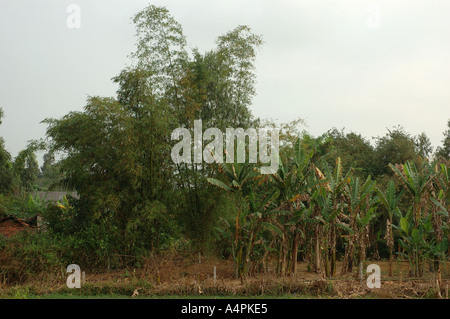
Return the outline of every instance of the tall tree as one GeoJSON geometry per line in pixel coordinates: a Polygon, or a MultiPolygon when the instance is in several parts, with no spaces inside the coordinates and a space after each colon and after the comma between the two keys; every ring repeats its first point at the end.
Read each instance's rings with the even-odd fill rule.
{"type": "Polygon", "coordinates": [[[447,130],[443,132],[444,138],[442,141],[443,145],[437,148],[435,156],[438,157],[442,157],[447,160],[450,159],[450,118],[447,123],[447,130]]]}
{"type": "Polygon", "coordinates": [[[402,164],[409,160],[414,160],[417,156],[414,138],[408,133],[404,131],[403,127],[399,126],[387,131],[389,132],[384,136],[376,138],[376,142],[373,169],[374,178],[383,175],[391,175],[394,173],[389,169],[389,164],[402,164]]]}
{"type": "Polygon", "coordinates": [[[415,142],[416,150],[417,154],[423,158],[427,158],[432,154],[433,148],[431,144],[431,142],[429,138],[424,131],[422,133],[416,136],[415,138],[415,142]]]}
{"type": "Polygon", "coordinates": [[[150,5],[142,10],[132,18],[136,28],[137,46],[136,51],[131,54],[135,61],[137,67],[146,71],[148,76],[147,80],[151,85],[152,94],[158,97],[171,98],[171,102],[177,107],[179,97],[178,84],[183,74],[183,69],[188,57],[185,49],[186,41],[181,25],[172,17],[166,8],[150,5]]]}
{"type": "Polygon", "coordinates": [[[26,149],[21,151],[14,160],[13,165],[13,169],[17,178],[18,178],[20,189],[21,187],[22,192],[30,192],[34,190],[35,184],[39,174],[39,168],[35,153],[35,149],[33,145],[29,145],[26,149]]]}
{"type": "Polygon", "coordinates": [[[58,120],[47,120],[48,127],[47,134],[52,140],[52,149],[67,155],[61,162],[61,167],[67,178],[78,191],[82,201],[88,203],[85,217],[96,219],[106,215],[113,215],[118,227],[124,231],[139,218],[139,211],[153,211],[156,207],[186,215],[191,236],[206,232],[204,224],[210,221],[217,191],[212,191],[205,178],[213,171],[206,166],[189,163],[174,164],[170,159],[171,131],[176,127],[192,128],[194,119],[203,119],[206,125],[222,128],[235,125],[249,126],[251,117],[248,107],[254,92],[254,61],[257,47],[263,42],[249,31],[249,27],[239,27],[217,40],[217,49],[202,55],[195,50],[193,60],[185,51],[186,41],[181,26],[169,13],[167,9],[150,5],[133,17],[137,32],[137,49],[132,53],[133,65],[125,69],[112,80],[119,85],[117,99],[111,98],[90,97],[83,112],[73,112],[58,120]]]}
{"type": "Polygon", "coordinates": [[[168,112],[156,102],[145,106],[141,112],[153,115],[149,117],[137,119],[133,111],[111,98],[90,97],[84,112],[73,112],[58,120],[45,120],[48,125],[47,134],[52,140],[52,149],[67,154],[61,161],[61,168],[80,195],[82,200],[89,202],[91,217],[98,218],[111,213],[121,229],[125,230],[127,223],[134,218],[139,209],[145,210],[145,207],[138,207],[145,203],[160,200],[169,184],[170,168],[167,160],[170,156],[164,118],[166,118],[168,112]],[[158,171],[151,167],[159,167],[158,171]],[[143,127],[152,129],[148,130],[143,127]]]}
{"type": "MultiPolygon", "coordinates": [[[[181,108],[179,119],[180,126],[192,129],[194,119],[201,119],[204,127],[216,127],[223,131],[228,127],[248,128],[253,122],[249,107],[254,91],[255,76],[254,71],[254,62],[257,48],[262,42],[258,36],[254,35],[248,27],[241,26],[221,37],[217,41],[219,47],[203,54],[194,49],[194,58],[186,64],[187,68],[183,78],[179,85],[181,108]]],[[[211,166],[193,164],[177,165],[179,184],[185,200],[183,207],[180,207],[192,238],[198,243],[203,244],[206,238],[211,232],[214,219],[212,215],[216,201],[217,191],[206,182],[206,177],[216,176],[211,166]]]]}
{"type": "MultiPolygon", "coordinates": [[[[12,159],[10,154],[5,148],[4,140],[0,136],[0,194],[7,194],[12,192],[14,187],[14,174],[11,163],[12,159]]],[[[2,108],[0,108],[0,125],[2,122],[2,118],[4,114],[2,108]]]]}
{"type": "Polygon", "coordinates": [[[329,157],[330,166],[334,165],[334,159],[337,157],[341,158],[342,166],[348,168],[352,167],[355,174],[362,178],[372,173],[373,164],[374,150],[369,141],[364,138],[359,134],[353,132],[345,133],[334,128],[327,133],[332,139],[330,152],[332,156],[329,157]]]}
{"type": "Polygon", "coordinates": [[[36,184],[39,189],[48,190],[50,189],[55,190],[70,190],[66,186],[59,183],[62,179],[63,175],[60,171],[60,164],[56,161],[54,152],[48,151],[50,152],[45,153],[43,157],[43,164],[40,168],[40,172],[36,184]]]}

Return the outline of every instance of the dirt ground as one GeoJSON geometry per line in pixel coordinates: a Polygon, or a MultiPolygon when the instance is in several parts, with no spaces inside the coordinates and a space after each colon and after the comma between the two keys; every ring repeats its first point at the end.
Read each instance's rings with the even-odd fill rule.
{"type": "MultiPolygon", "coordinates": [[[[85,274],[85,283],[80,290],[69,290],[65,284],[66,275],[54,280],[52,284],[48,285],[42,283],[40,287],[35,286],[31,289],[39,294],[68,292],[87,295],[114,294],[133,296],[212,296],[242,296],[246,297],[269,296],[303,296],[315,298],[441,298],[448,298],[448,287],[450,283],[450,263],[442,266],[440,275],[434,273],[426,272],[422,278],[412,278],[408,276],[409,270],[409,264],[405,262],[394,263],[394,274],[393,278],[388,278],[389,263],[385,261],[366,262],[366,266],[372,263],[379,265],[381,269],[381,288],[368,288],[366,284],[367,276],[364,272],[363,281],[359,280],[359,269],[354,269],[353,273],[344,277],[326,278],[320,273],[308,272],[307,262],[298,263],[298,271],[296,275],[280,277],[270,272],[254,275],[244,281],[234,279],[233,266],[231,261],[208,259],[203,258],[200,263],[198,259],[186,259],[173,257],[148,261],[142,269],[131,269],[101,273],[90,273],[80,265],[85,274]],[[216,267],[216,279],[214,282],[214,267],[216,267]]],[[[342,264],[338,263],[338,275],[342,264]]]]}

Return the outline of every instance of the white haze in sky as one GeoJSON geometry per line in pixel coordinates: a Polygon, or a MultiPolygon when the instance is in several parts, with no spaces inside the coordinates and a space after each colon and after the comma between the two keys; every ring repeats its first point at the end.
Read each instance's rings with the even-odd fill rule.
{"type": "Polygon", "coordinates": [[[435,147],[440,145],[450,112],[450,1],[426,0],[226,0],[178,0],[158,1],[136,0],[39,0],[0,0],[0,105],[5,113],[0,133],[5,140],[7,150],[14,156],[25,147],[28,140],[45,137],[45,125],[39,123],[46,118],[59,118],[71,111],[81,111],[88,95],[115,96],[116,86],[110,79],[129,63],[128,54],[134,50],[135,38],[131,17],[149,4],[165,6],[182,25],[190,47],[205,51],[214,48],[216,38],[239,25],[249,25],[255,33],[262,35],[265,42],[257,58],[257,94],[250,109],[255,116],[286,121],[299,117],[305,119],[308,125],[305,129],[316,136],[334,127],[360,133],[367,138],[384,135],[392,126],[401,125],[413,136],[425,131],[435,147]],[[70,4],[77,4],[81,9],[81,28],[69,29],[66,22],[69,15],[66,10],[70,4]]]}

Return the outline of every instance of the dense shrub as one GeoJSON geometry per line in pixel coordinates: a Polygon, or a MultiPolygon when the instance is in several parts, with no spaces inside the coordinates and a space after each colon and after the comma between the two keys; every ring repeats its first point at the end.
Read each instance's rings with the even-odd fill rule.
{"type": "Polygon", "coordinates": [[[28,194],[20,196],[6,196],[0,194],[0,217],[6,215],[12,215],[16,217],[25,219],[34,216],[38,214],[44,214],[47,205],[46,201],[42,200],[38,197],[34,197],[28,194]]]}
{"type": "Polygon", "coordinates": [[[23,282],[33,277],[38,274],[41,275],[43,274],[52,275],[59,273],[64,265],[62,256],[66,248],[62,243],[49,233],[43,232],[38,232],[32,230],[19,233],[7,240],[2,237],[0,252],[0,274],[6,283],[14,283],[23,282]]]}

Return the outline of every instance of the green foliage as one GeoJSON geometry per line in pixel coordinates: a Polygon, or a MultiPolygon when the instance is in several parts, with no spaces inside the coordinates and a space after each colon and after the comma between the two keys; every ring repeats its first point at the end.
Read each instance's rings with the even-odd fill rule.
{"type": "Polygon", "coordinates": [[[44,214],[46,207],[47,203],[43,200],[38,197],[33,197],[32,195],[10,196],[0,195],[0,215],[11,215],[20,218],[25,219],[36,216],[38,214],[44,214]]]}
{"type": "MultiPolygon", "coordinates": [[[[158,202],[159,211],[178,211],[176,220],[184,222],[183,228],[196,244],[203,243],[212,231],[212,211],[214,211],[216,191],[207,183],[206,178],[211,169],[188,164],[175,166],[170,162],[171,131],[177,127],[192,127],[193,119],[200,117],[206,125],[223,128],[233,125],[248,126],[252,120],[248,107],[254,93],[254,62],[257,48],[262,44],[260,37],[252,34],[250,28],[241,26],[217,39],[217,48],[203,55],[194,49],[193,59],[186,53],[186,41],[181,26],[170,14],[167,9],[150,5],[132,17],[136,27],[137,45],[133,54],[133,66],[125,69],[113,80],[118,84],[117,99],[111,98],[90,97],[84,111],[70,113],[60,120],[49,119],[44,122],[48,124],[47,136],[51,139],[51,152],[66,154],[58,164],[65,177],[61,183],[77,190],[84,204],[80,216],[90,222],[96,222],[110,215],[111,222],[124,232],[132,225],[146,229],[148,220],[147,208],[158,202]]],[[[163,213],[157,213],[158,225],[165,222],[163,213]]],[[[161,228],[162,233],[154,234],[155,239],[169,233],[161,228]]]]}
{"type": "Polygon", "coordinates": [[[51,151],[44,154],[43,159],[43,164],[40,169],[40,173],[38,177],[36,182],[37,190],[46,191],[50,190],[53,191],[68,191],[70,190],[66,185],[61,184],[64,179],[64,175],[60,171],[60,163],[55,161],[55,154],[51,151]]]}
{"type": "Polygon", "coordinates": [[[2,257],[2,262],[0,265],[0,273],[3,278],[8,278],[9,283],[14,283],[23,282],[33,277],[37,274],[45,273],[53,276],[61,270],[65,261],[62,257],[65,251],[69,251],[62,241],[58,240],[49,233],[30,231],[25,231],[17,234],[8,240],[0,249],[0,253],[2,257]]]}
{"type": "Polygon", "coordinates": [[[14,160],[12,167],[15,174],[18,180],[21,191],[25,193],[33,191],[35,183],[39,174],[39,168],[35,153],[36,149],[34,145],[30,144],[26,149],[21,151],[14,160]]]}
{"type": "Polygon", "coordinates": [[[433,150],[430,139],[429,138],[424,131],[422,133],[415,137],[415,140],[416,152],[420,157],[424,158],[428,158],[431,154],[433,150]]]}
{"type": "Polygon", "coordinates": [[[435,156],[437,158],[441,157],[447,160],[449,160],[450,158],[450,118],[447,123],[447,128],[445,132],[444,130],[443,136],[444,134],[444,138],[442,141],[442,146],[438,147],[436,151],[435,156]]]}
{"type": "MultiPolygon", "coordinates": [[[[178,117],[178,123],[180,127],[192,128],[194,119],[202,119],[203,125],[207,127],[214,127],[224,130],[228,127],[237,127],[248,128],[252,123],[252,117],[248,107],[254,94],[255,73],[254,66],[256,51],[262,42],[259,36],[252,34],[249,27],[241,26],[218,38],[216,48],[202,55],[198,50],[193,50],[193,59],[186,59],[180,81],[174,78],[176,85],[177,99],[173,101],[173,107],[178,117]]],[[[176,166],[175,177],[175,182],[180,188],[177,194],[180,199],[174,208],[178,211],[186,233],[193,241],[194,246],[203,251],[208,238],[211,238],[216,218],[214,214],[216,210],[218,191],[207,182],[207,177],[217,179],[217,174],[209,165],[182,164],[176,166]]],[[[167,98],[171,99],[171,91],[167,91],[167,98]]]]}
{"type": "Polygon", "coordinates": [[[385,207],[388,213],[390,219],[391,221],[396,211],[398,212],[398,206],[403,195],[404,190],[402,190],[397,196],[396,193],[396,189],[395,184],[393,180],[389,180],[386,190],[384,192],[378,188],[376,188],[376,190],[379,196],[381,204],[385,207]]]}
{"type": "Polygon", "coordinates": [[[337,246],[344,247],[344,255],[342,273],[351,272],[353,264],[365,261],[368,248],[374,244],[373,240],[379,241],[383,224],[379,221],[380,212],[387,212],[386,242],[392,263],[395,237],[404,251],[403,255],[410,260],[412,274],[420,276],[423,272],[423,264],[426,259],[434,264],[434,269],[439,268],[439,261],[447,259],[448,241],[448,211],[446,207],[448,198],[448,170],[446,164],[430,163],[419,158],[415,162],[409,161],[401,165],[390,165],[398,179],[388,181],[384,191],[369,175],[363,183],[351,168],[344,176],[341,158],[337,159],[333,169],[320,157],[314,162],[314,150],[319,149],[308,136],[307,141],[300,139],[292,146],[292,150],[286,149],[284,155],[291,154],[290,158],[282,158],[278,172],[270,176],[253,175],[251,165],[222,164],[218,166],[222,175],[221,179],[208,178],[209,183],[227,192],[234,194],[237,211],[234,220],[223,220],[223,227],[220,231],[222,238],[230,241],[232,255],[235,262],[237,275],[245,278],[248,274],[248,265],[250,261],[257,265],[263,263],[268,254],[276,254],[279,275],[294,271],[300,237],[305,248],[313,247],[308,258],[318,272],[323,266],[326,276],[334,276],[336,270],[337,246]],[[402,215],[402,207],[410,207],[406,216],[402,215]],[[371,232],[379,234],[374,240],[368,236],[371,232]],[[393,228],[399,231],[396,237],[393,233],[393,228]],[[411,197],[403,196],[406,191],[411,197]],[[322,165],[324,173],[317,166],[322,165]],[[396,180],[401,182],[396,186],[396,180]]]}
{"type": "Polygon", "coordinates": [[[97,221],[111,217],[111,222],[124,231],[128,222],[141,217],[138,207],[141,202],[158,200],[165,197],[165,191],[170,190],[170,163],[165,159],[170,158],[167,138],[168,128],[164,121],[164,106],[156,103],[146,104],[141,107],[142,116],[138,118],[132,109],[109,98],[90,98],[84,112],[71,113],[60,120],[48,120],[49,128],[47,133],[52,139],[52,148],[70,154],[60,162],[61,168],[65,173],[71,185],[77,190],[83,203],[80,214],[87,220],[97,221]],[[148,126],[151,130],[143,130],[148,126]],[[161,111],[161,116],[156,117],[161,111]]]}
{"type": "Polygon", "coordinates": [[[4,145],[4,141],[0,136],[0,194],[10,194],[14,192],[15,186],[15,178],[13,168],[11,162],[11,155],[5,150],[4,145]]]}
{"type": "Polygon", "coordinates": [[[179,237],[179,231],[174,219],[174,215],[169,213],[165,205],[158,201],[148,201],[135,208],[140,211],[139,212],[136,219],[128,222],[127,225],[124,241],[129,245],[128,250],[133,251],[136,249],[143,249],[142,253],[136,255],[142,255],[146,251],[165,251],[173,249],[177,240],[179,237]]]}
{"type": "MultiPolygon", "coordinates": [[[[0,137],[0,194],[8,194],[13,192],[14,188],[14,172],[12,168],[11,159],[12,161],[11,155],[6,151],[4,141],[2,137],[0,137]]],[[[2,124],[3,111],[0,107],[0,124],[2,124]]]]}
{"type": "Polygon", "coordinates": [[[150,83],[157,97],[166,97],[168,92],[175,101],[178,97],[178,93],[176,89],[176,85],[180,80],[183,73],[183,65],[187,58],[187,54],[185,50],[186,40],[181,26],[170,14],[166,8],[150,5],[142,10],[132,18],[136,28],[137,44],[137,49],[132,55],[137,61],[138,69],[144,70],[148,73],[147,83],[150,83]]]}
{"type": "Polygon", "coordinates": [[[359,134],[352,132],[345,134],[343,130],[339,131],[335,128],[326,133],[330,136],[332,141],[330,150],[329,165],[333,166],[334,159],[337,157],[341,158],[342,166],[353,168],[355,174],[362,178],[372,173],[373,169],[375,152],[371,144],[359,134]]]}
{"type": "Polygon", "coordinates": [[[401,164],[411,160],[415,160],[417,157],[415,141],[409,134],[405,132],[403,128],[399,126],[389,130],[385,136],[376,138],[376,143],[372,173],[376,177],[383,175],[392,175],[392,171],[389,168],[389,164],[401,164]]]}
{"type": "Polygon", "coordinates": [[[439,269],[439,260],[445,260],[448,247],[447,245],[449,232],[448,227],[448,213],[446,207],[445,199],[443,195],[446,190],[446,165],[432,165],[425,161],[421,161],[418,165],[408,162],[402,165],[395,166],[391,165],[392,169],[400,178],[404,186],[412,196],[414,200],[408,212],[405,216],[401,216],[398,226],[393,226],[401,230],[401,236],[399,243],[407,252],[405,256],[409,259],[411,266],[411,273],[420,277],[423,273],[423,260],[426,259],[434,263],[434,270],[439,269]]]}

